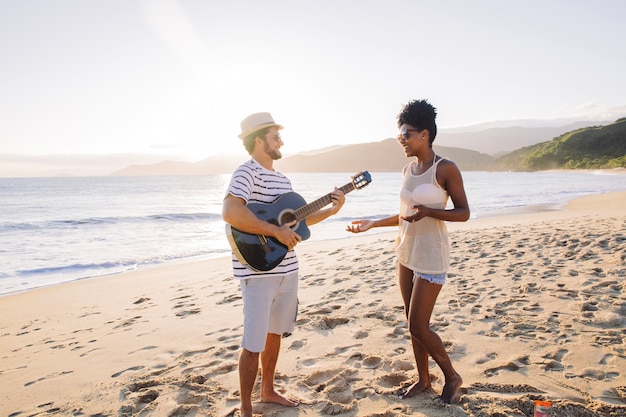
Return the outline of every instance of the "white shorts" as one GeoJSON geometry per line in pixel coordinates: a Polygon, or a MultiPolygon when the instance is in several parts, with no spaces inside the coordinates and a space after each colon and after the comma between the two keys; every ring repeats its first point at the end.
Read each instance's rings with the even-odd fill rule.
{"type": "Polygon", "coordinates": [[[251,352],[260,352],[264,350],[268,332],[280,335],[293,332],[296,320],[298,303],[297,291],[298,287],[298,272],[287,275],[272,277],[245,279],[240,282],[243,303],[244,325],[243,338],[241,346],[251,352]]]}

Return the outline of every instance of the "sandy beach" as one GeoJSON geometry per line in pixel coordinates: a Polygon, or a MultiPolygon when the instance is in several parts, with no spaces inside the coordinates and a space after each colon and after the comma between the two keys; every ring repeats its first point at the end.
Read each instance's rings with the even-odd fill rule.
{"type": "MultiPolygon", "coordinates": [[[[589,196],[572,202],[560,210],[491,217],[449,225],[453,253],[448,281],[442,291],[431,320],[464,380],[458,403],[446,405],[437,398],[443,385],[442,374],[431,359],[434,391],[399,400],[398,389],[415,382],[416,372],[395,272],[393,245],[395,232],[355,235],[329,242],[300,244],[297,249],[301,263],[300,306],[296,332],[283,340],[277,373],[278,390],[303,401],[297,409],[254,401],[255,412],[269,417],[324,416],[532,416],[534,400],[551,401],[553,416],[626,416],[626,192],[589,196]]],[[[79,281],[0,297],[0,416],[236,416],[239,403],[237,363],[242,326],[242,305],[238,286],[231,276],[230,256],[149,268],[106,277],[79,281]]]]}

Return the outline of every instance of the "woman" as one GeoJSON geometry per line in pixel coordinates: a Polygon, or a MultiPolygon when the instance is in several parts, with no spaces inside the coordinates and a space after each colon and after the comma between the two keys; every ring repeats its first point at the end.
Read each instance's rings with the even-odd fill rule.
{"type": "Polygon", "coordinates": [[[460,171],[454,163],[435,154],[432,145],[437,133],[435,108],[425,100],[416,100],[408,103],[398,115],[399,141],[407,157],[416,157],[403,170],[403,178],[400,196],[400,211],[397,215],[377,220],[357,220],[347,227],[348,231],[355,233],[364,232],[374,227],[399,226],[399,233],[395,246],[397,258],[397,272],[411,336],[413,351],[418,370],[418,381],[409,387],[400,396],[404,398],[432,389],[428,365],[428,354],[432,357],[444,373],[445,384],[440,398],[447,403],[454,401],[462,384],[462,378],[455,370],[439,336],[430,327],[430,319],[436,300],[445,281],[449,263],[450,248],[445,221],[467,221],[471,215],[460,171]],[[453,208],[447,208],[448,196],[453,204],[453,208]]]}

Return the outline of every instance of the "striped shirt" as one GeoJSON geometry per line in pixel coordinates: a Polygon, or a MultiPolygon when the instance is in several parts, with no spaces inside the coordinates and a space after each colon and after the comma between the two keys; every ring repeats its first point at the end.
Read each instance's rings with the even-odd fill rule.
{"type": "MultiPolygon", "coordinates": [[[[241,198],[247,203],[271,203],[282,194],[293,191],[290,180],[283,174],[277,171],[267,170],[252,158],[238,167],[233,174],[226,194],[241,198]]],[[[288,252],[280,264],[271,271],[255,271],[247,267],[239,261],[233,253],[232,258],[233,272],[235,279],[244,279],[282,275],[297,272],[299,267],[296,254],[293,250],[288,252]]]]}

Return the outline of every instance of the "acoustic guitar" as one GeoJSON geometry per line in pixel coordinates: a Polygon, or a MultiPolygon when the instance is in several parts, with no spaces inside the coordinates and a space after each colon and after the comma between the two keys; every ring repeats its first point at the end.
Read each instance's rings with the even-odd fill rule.
{"type": "MultiPolygon", "coordinates": [[[[310,237],[310,231],[304,220],[309,216],[332,202],[331,193],[325,195],[308,204],[300,195],[294,192],[289,192],[279,196],[271,203],[251,203],[246,206],[260,219],[279,226],[293,221],[297,222],[291,227],[304,241],[310,237]]],[[[268,236],[246,233],[226,224],[226,236],[234,254],[241,263],[256,271],[269,271],[278,266],[288,252],[288,248],[276,239],[268,236]]],[[[371,182],[371,177],[368,171],[358,173],[352,177],[352,181],[339,188],[345,194],[357,189],[361,189],[371,182]]]]}

